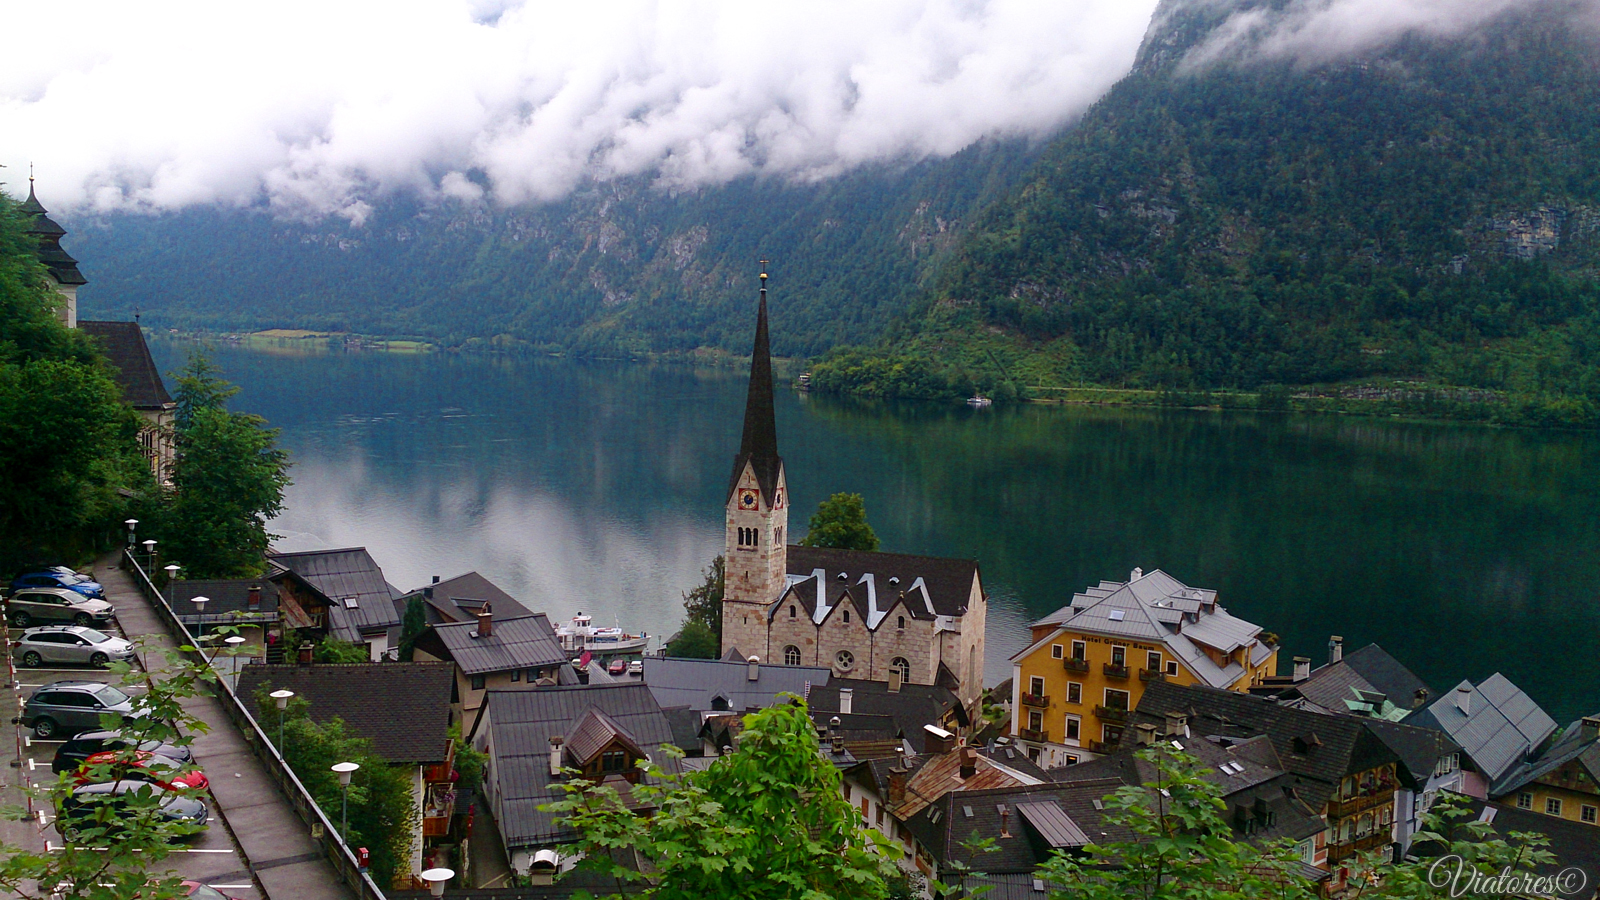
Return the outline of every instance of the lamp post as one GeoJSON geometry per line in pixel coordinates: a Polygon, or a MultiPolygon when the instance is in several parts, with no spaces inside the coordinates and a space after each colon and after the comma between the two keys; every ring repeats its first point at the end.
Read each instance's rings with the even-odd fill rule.
{"type": "Polygon", "coordinates": [[[419,875],[428,885],[432,897],[437,898],[442,897],[447,883],[457,874],[450,868],[436,867],[424,871],[419,875]]]}
{"type": "Polygon", "coordinates": [[[342,793],[341,839],[348,843],[347,814],[348,810],[348,789],[353,773],[360,768],[359,764],[348,762],[341,762],[330,767],[338,775],[342,793]]]}
{"type": "Polygon", "coordinates": [[[180,573],[181,567],[175,563],[169,563],[167,566],[163,567],[168,576],[168,603],[169,607],[175,602],[174,587],[179,571],[180,573]]]}
{"type": "MultiPolygon", "coordinates": [[[[203,633],[204,627],[204,605],[209,602],[209,598],[204,596],[196,596],[190,599],[196,606],[199,620],[197,626],[203,633]]],[[[196,641],[200,637],[196,634],[196,641]]]]}
{"type": "Polygon", "coordinates": [[[243,636],[235,634],[229,636],[224,639],[225,646],[224,651],[227,657],[229,671],[238,674],[237,651],[247,641],[243,636]]]}
{"type": "Polygon", "coordinates": [[[147,556],[146,567],[147,565],[147,572],[153,570],[156,560],[156,546],[158,542],[154,539],[148,539],[142,542],[145,548],[147,556]]]}
{"type": "Polygon", "coordinates": [[[127,530],[127,546],[131,551],[135,545],[135,541],[136,527],[138,523],[137,519],[130,518],[124,522],[127,530]]]}
{"type": "Polygon", "coordinates": [[[278,749],[281,757],[284,747],[284,720],[287,703],[296,693],[285,688],[271,692],[269,696],[273,699],[280,715],[280,723],[278,749]]]}

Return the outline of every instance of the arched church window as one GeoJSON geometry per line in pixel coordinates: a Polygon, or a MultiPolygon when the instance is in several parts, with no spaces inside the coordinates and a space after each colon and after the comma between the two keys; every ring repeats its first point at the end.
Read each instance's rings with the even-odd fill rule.
{"type": "Polygon", "coordinates": [[[789,612],[789,617],[792,619],[797,618],[797,610],[795,606],[791,605],[788,610],[789,612]]]}
{"type": "Polygon", "coordinates": [[[784,661],[785,665],[793,666],[797,666],[801,664],[801,654],[799,648],[793,645],[787,645],[783,651],[784,661]]]}
{"type": "Polygon", "coordinates": [[[841,650],[837,652],[835,660],[836,667],[842,670],[848,670],[852,668],[854,661],[853,654],[847,650],[841,650]]]}
{"type": "Polygon", "coordinates": [[[848,609],[843,611],[843,622],[848,625],[850,621],[850,613],[848,609]]]}
{"type": "Polygon", "coordinates": [[[902,682],[909,682],[910,678],[910,665],[908,660],[902,657],[895,657],[890,664],[891,671],[898,671],[900,675],[902,682]]]}
{"type": "Polygon", "coordinates": [[[905,618],[903,615],[897,617],[897,628],[903,630],[905,627],[905,618]]]}

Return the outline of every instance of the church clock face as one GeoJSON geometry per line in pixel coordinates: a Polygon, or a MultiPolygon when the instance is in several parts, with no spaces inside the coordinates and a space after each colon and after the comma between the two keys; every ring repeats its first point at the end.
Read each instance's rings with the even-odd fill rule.
{"type": "Polygon", "coordinates": [[[738,504],[740,510],[754,510],[758,509],[758,491],[749,489],[739,489],[738,504]]]}

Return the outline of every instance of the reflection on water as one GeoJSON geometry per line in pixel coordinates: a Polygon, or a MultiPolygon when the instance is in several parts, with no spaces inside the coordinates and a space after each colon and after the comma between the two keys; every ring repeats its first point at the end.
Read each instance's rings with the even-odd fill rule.
{"type": "MultiPolygon", "coordinates": [[[[1503,670],[1563,722],[1600,708],[1600,440],[1593,436],[1377,421],[1030,407],[981,411],[920,405],[862,404],[780,393],[777,420],[797,511],[807,511],[833,490],[859,491],[888,550],[978,557],[991,595],[988,672],[991,683],[1009,675],[1008,655],[1025,645],[1026,624],[1102,578],[1121,579],[1134,567],[1163,568],[1190,584],[1215,588],[1234,611],[1283,636],[1286,654],[1323,659],[1328,635],[1340,633],[1351,650],[1374,640],[1399,655],[1438,691],[1503,670]]],[[[633,364],[345,353],[289,357],[222,347],[215,357],[243,390],[236,404],[279,425],[296,465],[286,514],[273,525],[292,547],[365,545],[402,590],[476,568],[532,607],[563,619],[579,609],[663,636],[679,622],[681,596],[721,547],[721,507],[739,431],[744,387],[740,372],[633,364]]],[[[187,345],[158,343],[153,347],[164,370],[176,367],[187,345]]]]}

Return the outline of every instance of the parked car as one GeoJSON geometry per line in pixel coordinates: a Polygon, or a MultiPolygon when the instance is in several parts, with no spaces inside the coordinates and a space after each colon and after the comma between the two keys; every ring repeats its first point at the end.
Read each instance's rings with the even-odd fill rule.
{"type": "Polygon", "coordinates": [[[185,763],[146,751],[135,751],[132,760],[119,761],[119,751],[106,751],[89,756],[85,759],[80,770],[79,783],[87,783],[92,779],[87,767],[114,763],[114,777],[149,782],[168,790],[187,788],[203,790],[210,786],[205,775],[191,763],[185,763]]]}
{"type": "Polygon", "coordinates": [[[237,900],[239,899],[222,893],[210,886],[194,881],[184,881],[180,883],[188,892],[184,895],[192,900],[237,900]]]}
{"type": "Polygon", "coordinates": [[[109,806],[118,811],[127,806],[127,796],[140,791],[152,791],[161,797],[159,804],[160,813],[166,821],[190,824],[202,829],[208,824],[209,810],[204,802],[169,791],[145,782],[123,781],[85,785],[75,788],[58,802],[56,827],[64,839],[70,842],[76,842],[83,827],[93,818],[98,807],[109,806]]]}
{"type": "MultiPolygon", "coordinates": [[[[76,771],[88,757],[104,752],[124,750],[132,745],[132,739],[114,731],[92,731],[83,733],[67,741],[57,749],[52,765],[52,772],[76,771]]],[[[181,763],[193,763],[193,755],[189,748],[153,740],[146,740],[139,744],[139,750],[167,757],[181,763]]]]}
{"type": "Polygon", "coordinates": [[[24,726],[33,728],[36,738],[55,739],[101,728],[100,716],[107,714],[119,714],[125,719],[132,715],[131,697],[114,687],[96,682],[76,681],[59,681],[40,687],[28,697],[18,721],[24,726]]]}
{"type": "Polygon", "coordinates": [[[134,659],[134,648],[131,642],[88,627],[73,625],[69,626],[42,626],[27,629],[13,645],[13,654],[25,667],[36,668],[46,663],[86,664],[98,667],[113,661],[126,661],[134,659]]]}
{"type": "Polygon", "coordinates": [[[65,588],[31,588],[17,591],[6,602],[7,613],[12,624],[17,627],[26,628],[35,623],[50,622],[65,622],[85,626],[109,623],[115,613],[111,604],[102,599],[93,599],[65,588]]]}
{"type": "Polygon", "coordinates": [[[642,676],[644,671],[642,660],[631,660],[627,666],[627,674],[642,676]]]}
{"type": "Polygon", "coordinates": [[[99,599],[104,599],[103,586],[87,575],[83,575],[65,567],[51,567],[25,572],[17,576],[11,583],[13,591],[29,588],[46,587],[57,587],[67,589],[88,597],[99,599]]]}
{"type": "Polygon", "coordinates": [[[607,668],[608,675],[623,675],[627,670],[627,661],[619,658],[611,661],[607,668]]]}

